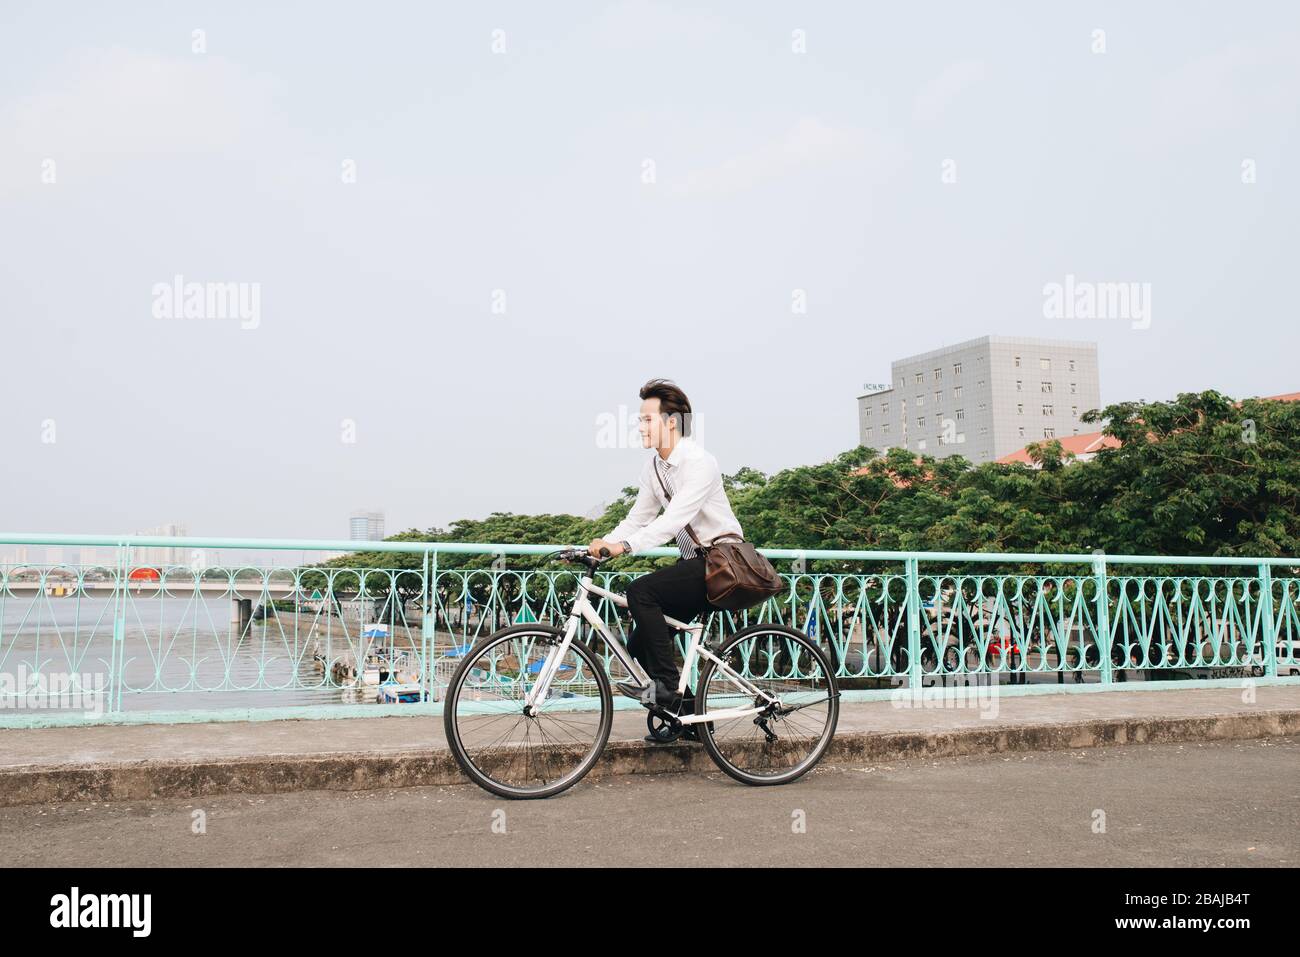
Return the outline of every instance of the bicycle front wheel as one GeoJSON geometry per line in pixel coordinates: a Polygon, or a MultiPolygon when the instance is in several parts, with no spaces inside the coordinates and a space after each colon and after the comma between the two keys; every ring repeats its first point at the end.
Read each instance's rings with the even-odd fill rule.
{"type": "Polygon", "coordinates": [[[735,633],[716,653],[725,667],[709,659],[701,670],[696,693],[696,715],[709,715],[728,709],[761,709],[758,713],[737,717],[717,717],[698,725],[703,746],[715,763],[729,776],[752,786],[790,783],[813,768],[830,745],[838,720],[839,692],[833,666],[825,650],[801,632],[779,625],[759,624],[735,633]],[[774,704],[755,691],[759,690],[778,700],[774,704]]]}
{"type": "Polygon", "coordinates": [[[540,678],[543,665],[564,639],[561,630],[538,624],[524,624],[500,630],[479,642],[465,654],[450,683],[444,703],[444,725],[449,746],[461,769],[471,780],[498,796],[517,799],[546,798],[571,787],[592,768],[606,745],[612,725],[612,693],[604,665],[587,646],[575,638],[558,661],[545,698],[527,710],[525,698],[540,678]]]}

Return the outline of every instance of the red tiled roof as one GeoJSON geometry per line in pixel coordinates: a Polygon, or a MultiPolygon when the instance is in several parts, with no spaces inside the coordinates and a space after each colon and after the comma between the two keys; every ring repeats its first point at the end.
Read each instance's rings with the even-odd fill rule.
{"type": "MultiPolygon", "coordinates": [[[[1100,431],[1061,437],[1054,440],[1059,442],[1066,453],[1071,453],[1077,456],[1094,453],[1103,448],[1115,448],[1121,445],[1120,441],[1100,431]]],[[[1025,447],[998,459],[997,463],[1008,464],[1015,463],[1034,464],[1025,447]]],[[[1042,442],[1049,442],[1053,439],[1043,439],[1042,442]]]]}
{"type": "MultiPolygon", "coordinates": [[[[1099,432],[1094,432],[1058,438],[1064,450],[1077,456],[1094,453],[1103,448],[1116,448],[1122,444],[1119,440],[1099,432]]],[[[1026,447],[998,459],[997,463],[1008,464],[1015,463],[1034,464],[1027,452],[1026,447]]],[[[1261,397],[1262,401],[1283,401],[1287,402],[1300,401],[1300,392],[1261,397]]]]}
{"type": "MultiPolygon", "coordinates": [[[[1093,454],[1102,449],[1109,448],[1118,448],[1122,443],[1117,439],[1098,431],[1083,434],[1059,437],[1057,439],[1066,453],[1078,456],[1093,454]]],[[[1028,465],[1035,464],[1027,452],[1026,447],[997,459],[997,463],[1004,464],[1022,463],[1028,465]]],[[[1261,398],[1266,401],[1300,402],[1300,391],[1261,398]]],[[[892,483],[898,487],[905,487],[911,483],[896,476],[891,476],[892,483]]],[[[863,467],[853,471],[853,475],[862,475],[867,473],[867,468],[863,467]]],[[[927,471],[922,480],[929,480],[933,475],[927,471]]],[[[918,455],[914,461],[919,465],[923,460],[918,455]]],[[[1043,438],[1042,442],[1052,441],[1043,438]]]]}
{"type": "MultiPolygon", "coordinates": [[[[895,487],[902,488],[909,486],[911,482],[896,475],[890,474],[890,480],[895,487]]],[[[851,474],[856,476],[868,474],[868,467],[864,466],[854,470],[851,474]]],[[[922,476],[922,481],[928,481],[934,476],[931,470],[925,470],[922,476]]],[[[923,461],[922,457],[918,456],[914,460],[917,465],[921,465],[923,461]]]]}

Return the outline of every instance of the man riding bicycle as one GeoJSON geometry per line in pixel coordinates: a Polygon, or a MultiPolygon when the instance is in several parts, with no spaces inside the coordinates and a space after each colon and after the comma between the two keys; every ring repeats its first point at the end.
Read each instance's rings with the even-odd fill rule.
{"type": "Polygon", "coordinates": [[[627,646],[652,680],[643,687],[634,678],[615,683],[622,692],[645,703],[677,712],[692,705],[689,693],[684,700],[676,693],[681,673],[675,659],[672,638],[664,614],[687,623],[703,612],[719,610],[707,601],[704,550],[720,537],[743,535],[726,496],[717,460],[691,437],[692,408],[686,394],[670,380],[652,379],[641,388],[638,428],[643,447],[656,450],[642,469],[637,497],[627,517],[608,534],[590,543],[589,552],[598,556],[606,548],[611,556],[639,553],[675,539],[682,557],[675,564],[634,579],[625,591],[634,626],[627,646]]]}

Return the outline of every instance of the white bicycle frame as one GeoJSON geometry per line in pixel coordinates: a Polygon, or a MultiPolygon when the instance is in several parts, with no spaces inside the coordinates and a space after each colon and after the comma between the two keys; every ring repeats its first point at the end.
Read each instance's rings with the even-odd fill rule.
{"type": "MultiPolygon", "coordinates": [[[[602,620],[588,597],[593,594],[610,600],[620,607],[627,607],[626,599],[594,584],[588,575],[579,581],[580,591],[567,621],[563,640],[551,650],[539,672],[538,680],[526,695],[525,706],[530,710],[545,699],[552,679],[575,637],[581,620],[585,619],[605,640],[624,667],[642,684],[651,681],[644,670],[602,620]]],[[[665,620],[670,626],[690,633],[690,642],[687,648],[677,690],[678,695],[684,694],[692,666],[698,657],[713,661],[717,669],[734,681],[743,692],[766,702],[762,707],[728,708],[701,715],[682,715],[678,719],[683,725],[709,721],[744,717],[759,714],[772,704],[780,705],[780,700],[749,682],[708,649],[702,642],[703,623],[689,625],[665,615],[665,620]]]]}

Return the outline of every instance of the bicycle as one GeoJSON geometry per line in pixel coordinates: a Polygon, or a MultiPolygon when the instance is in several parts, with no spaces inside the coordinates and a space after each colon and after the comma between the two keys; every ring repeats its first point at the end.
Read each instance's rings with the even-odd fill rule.
{"type": "MultiPolygon", "coordinates": [[[[563,549],[553,555],[586,566],[564,629],[538,622],[512,625],[480,640],[464,655],[448,686],[443,715],[447,740],[458,764],[470,780],[499,797],[522,799],[551,797],[573,786],[594,767],[609,739],[615,710],[606,665],[577,634],[584,619],[628,672],[644,685],[650,680],[623,643],[615,637],[592,604],[592,595],[626,608],[626,599],[594,584],[592,577],[608,551],[598,559],[582,549],[563,549]]],[[[681,702],[694,664],[702,659],[692,714],[648,704],[647,726],[658,739],[672,742],[693,725],[708,756],[730,777],[752,786],[791,783],[815,766],[829,746],[838,721],[839,689],[827,652],[805,634],[780,624],[753,624],[710,647],[701,640],[705,623],[687,624],[665,615],[668,625],[691,634],[677,691],[681,702]]]]}

